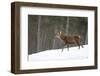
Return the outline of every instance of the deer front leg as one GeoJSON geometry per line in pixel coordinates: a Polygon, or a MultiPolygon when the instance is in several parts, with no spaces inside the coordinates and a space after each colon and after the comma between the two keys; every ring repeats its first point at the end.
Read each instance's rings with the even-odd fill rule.
{"type": "Polygon", "coordinates": [[[62,53],[64,48],[64,46],[62,49],[62,53]]]}
{"type": "Polygon", "coordinates": [[[62,48],[62,52],[63,52],[64,46],[67,44],[64,43],[62,48]]]}

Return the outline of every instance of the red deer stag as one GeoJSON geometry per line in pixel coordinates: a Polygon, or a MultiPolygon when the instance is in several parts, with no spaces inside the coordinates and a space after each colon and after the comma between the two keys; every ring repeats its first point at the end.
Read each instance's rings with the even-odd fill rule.
{"type": "MultiPolygon", "coordinates": [[[[80,45],[80,38],[79,34],[78,36],[67,36],[63,34],[65,33],[61,32],[59,33],[57,33],[56,36],[58,38],[62,41],[63,41],[64,45],[63,47],[64,47],[66,44],[69,51],[69,44],[74,44],[79,46],[79,50],[80,48],[80,46],[83,48],[83,46],[84,45],[80,45]]],[[[62,52],[63,50],[63,49],[62,47],[62,52]]]]}

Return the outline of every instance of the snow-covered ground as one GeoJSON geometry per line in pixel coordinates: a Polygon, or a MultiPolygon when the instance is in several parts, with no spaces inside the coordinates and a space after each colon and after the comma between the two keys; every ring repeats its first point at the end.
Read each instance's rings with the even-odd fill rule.
{"type": "Polygon", "coordinates": [[[62,53],[62,49],[52,50],[48,50],[41,52],[29,55],[29,61],[47,61],[60,60],[70,60],[75,59],[73,60],[78,59],[84,59],[88,58],[88,45],[84,45],[84,48],[80,47],[80,49],[77,47],[75,47],[69,48],[69,52],[67,48],[64,48],[62,53]]]}

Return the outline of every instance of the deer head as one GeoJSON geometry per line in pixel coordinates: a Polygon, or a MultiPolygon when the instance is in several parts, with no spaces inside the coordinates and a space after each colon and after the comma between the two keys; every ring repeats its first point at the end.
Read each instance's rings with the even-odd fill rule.
{"type": "Polygon", "coordinates": [[[63,37],[64,33],[61,31],[57,33],[56,34],[56,38],[59,38],[60,39],[62,35],[63,37]]]}

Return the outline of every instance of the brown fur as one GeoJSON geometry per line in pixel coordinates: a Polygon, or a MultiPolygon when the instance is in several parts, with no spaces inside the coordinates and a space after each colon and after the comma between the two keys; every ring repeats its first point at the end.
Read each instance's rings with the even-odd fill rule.
{"type": "MultiPolygon", "coordinates": [[[[67,36],[63,34],[65,33],[61,32],[59,33],[57,33],[56,37],[62,40],[64,44],[64,47],[66,44],[69,51],[69,44],[75,44],[79,46],[79,50],[80,49],[80,36],[79,35],[77,36],[67,36]]],[[[82,49],[83,47],[83,45],[81,45],[82,49]]],[[[62,50],[63,52],[63,49],[62,50]]]]}

